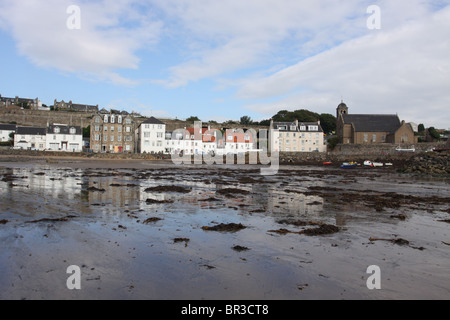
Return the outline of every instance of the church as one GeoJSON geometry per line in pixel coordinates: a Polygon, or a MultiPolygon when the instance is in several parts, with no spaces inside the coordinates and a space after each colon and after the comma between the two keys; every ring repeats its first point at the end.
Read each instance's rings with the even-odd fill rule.
{"type": "Polygon", "coordinates": [[[339,139],[339,143],[344,144],[379,144],[383,143],[402,144],[414,144],[418,142],[411,125],[399,120],[398,115],[380,114],[350,114],[347,105],[342,101],[337,108],[337,123],[336,132],[339,139]]]}

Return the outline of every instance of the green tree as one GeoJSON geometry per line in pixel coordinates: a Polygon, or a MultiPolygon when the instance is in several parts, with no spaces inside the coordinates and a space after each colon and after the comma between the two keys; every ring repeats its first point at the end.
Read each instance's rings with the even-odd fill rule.
{"type": "Polygon", "coordinates": [[[428,130],[429,133],[431,137],[433,137],[435,139],[440,140],[441,136],[440,137],[439,131],[438,133],[434,127],[430,127],[428,130]]]}
{"type": "Polygon", "coordinates": [[[188,118],[185,120],[189,122],[201,121],[197,116],[192,116],[188,118]]]}
{"type": "Polygon", "coordinates": [[[425,127],[424,124],[419,124],[418,127],[418,131],[419,133],[423,133],[425,131],[425,127]]]}
{"type": "Polygon", "coordinates": [[[83,138],[90,138],[91,132],[91,126],[89,125],[88,127],[84,128],[83,129],[83,138]]]}
{"type": "Polygon", "coordinates": [[[252,119],[250,119],[252,118],[248,116],[244,116],[240,118],[240,124],[243,125],[249,125],[253,123],[252,119]]]}
{"type": "Polygon", "coordinates": [[[321,114],[319,118],[321,125],[322,128],[325,134],[330,134],[335,131],[336,131],[336,121],[337,121],[336,117],[330,114],[321,114]]]}

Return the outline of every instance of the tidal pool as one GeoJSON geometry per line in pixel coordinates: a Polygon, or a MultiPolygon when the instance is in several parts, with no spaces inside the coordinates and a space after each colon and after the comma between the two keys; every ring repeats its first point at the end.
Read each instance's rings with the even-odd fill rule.
{"type": "Polygon", "coordinates": [[[148,299],[152,300],[217,299],[249,300],[360,299],[450,299],[450,223],[450,180],[396,174],[395,168],[360,168],[349,171],[339,169],[307,166],[282,166],[277,176],[261,176],[258,166],[177,166],[165,162],[84,161],[69,160],[56,163],[0,162],[0,299],[148,299]],[[67,267],[75,265],[81,269],[81,290],[69,290],[67,286],[67,267]],[[367,268],[374,265],[380,268],[381,290],[369,290],[367,268]]]}

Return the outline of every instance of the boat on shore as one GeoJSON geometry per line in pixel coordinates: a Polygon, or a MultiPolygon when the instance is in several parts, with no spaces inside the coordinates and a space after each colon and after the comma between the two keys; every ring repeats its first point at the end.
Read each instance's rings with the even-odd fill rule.
{"type": "Polygon", "coordinates": [[[326,166],[332,165],[332,162],[324,162],[323,165],[326,166]]]}
{"type": "Polygon", "coordinates": [[[349,169],[354,168],[359,165],[357,164],[359,163],[353,162],[349,163],[343,163],[341,166],[341,168],[345,169],[349,169]]]}
{"type": "Polygon", "coordinates": [[[399,145],[396,149],[397,152],[415,152],[416,150],[414,146],[413,146],[409,148],[403,148],[399,145]]]}
{"type": "Polygon", "coordinates": [[[367,160],[364,162],[364,166],[376,167],[380,167],[384,166],[384,164],[379,162],[374,162],[367,160]]]}

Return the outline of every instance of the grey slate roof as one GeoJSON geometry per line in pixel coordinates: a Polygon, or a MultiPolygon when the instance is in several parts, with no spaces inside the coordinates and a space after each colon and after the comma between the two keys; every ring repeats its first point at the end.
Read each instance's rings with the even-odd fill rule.
{"type": "Polygon", "coordinates": [[[45,136],[47,132],[47,129],[45,128],[31,127],[17,127],[16,134],[21,135],[36,135],[45,136]]]}
{"type": "Polygon", "coordinates": [[[6,124],[0,124],[0,130],[11,131],[15,131],[17,127],[16,125],[6,124]]]}
{"type": "Polygon", "coordinates": [[[71,128],[75,128],[76,135],[80,135],[82,134],[82,130],[81,127],[77,126],[58,125],[50,125],[47,132],[50,134],[56,134],[54,131],[55,127],[57,127],[60,129],[60,133],[58,134],[70,135],[70,130],[71,128]]]}
{"type": "Polygon", "coordinates": [[[278,130],[280,126],[285,126],[288,128],[285,130],[281,130],[279,131],[288,132],[309,132],[309,126],[318,126],[318,130],[313,132],[323,132],[323,130],[321,126],[316,122],[299,122],[298,127],[297,126],[295,122],[274,122],[274,128],[278,130]],[[301,125],[302,126],[306,126],[306,130],[300,130],[301,125]],[[291,130],[291,126],[295,126],[296,128],[295,130],[291,130]]]}
{"type": "Polygon", "coordinates": [[[388,132],[393,133],[399,129],[401,125],[400,118],[396,115],[376,115],[354,114],[344,114],[343,119],[345,124],[353,124],[356,132],[388,132]]]}
{"type": "Polygon", "coordinates": [[[141,123],[146,124],[161,124],[163,125],[166,124],[161,121],[153,117],[150,117],[150,118],[146,120],[143,122],[141,123]]]}

